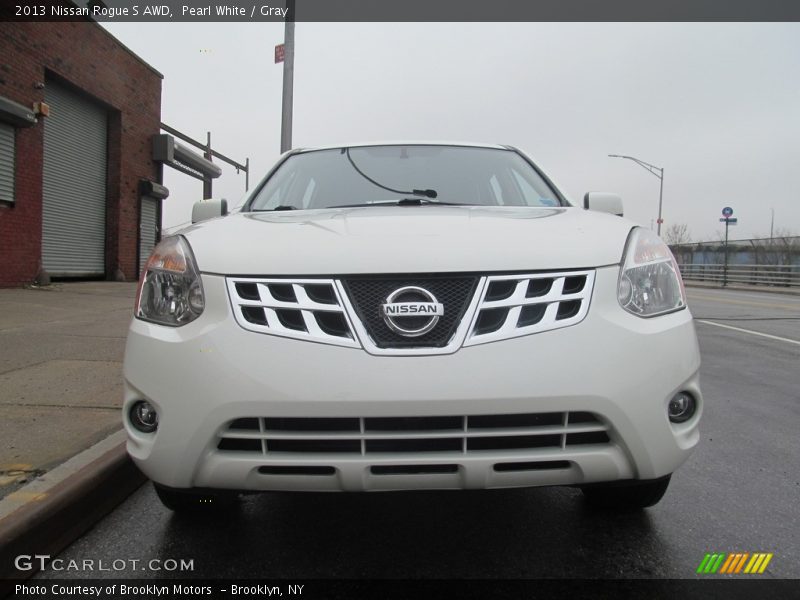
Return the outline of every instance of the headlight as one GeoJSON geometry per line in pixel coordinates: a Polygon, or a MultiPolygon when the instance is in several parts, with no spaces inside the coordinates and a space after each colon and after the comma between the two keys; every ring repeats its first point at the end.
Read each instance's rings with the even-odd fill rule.
{"type": "Polygon", "coordinates": [[[618,297],[620,305],[628,312],[641,317],[650,317],[675,311],[685,308],[686,302],[683,284],[677,264],[667,245],[652,231],[642,228],[634,228],[628,238],[618,285],[618,297]]]}
{"type": "Polygon", "coordinates": [[[204,294],[199,272],[189,245],[180,235],[164,239],[156,246],[146,264],[145,271],[140,283],[135,314],[137,318],[169,326],[181,326],[193,321],[202,314],[204,307],[204,294]]]}

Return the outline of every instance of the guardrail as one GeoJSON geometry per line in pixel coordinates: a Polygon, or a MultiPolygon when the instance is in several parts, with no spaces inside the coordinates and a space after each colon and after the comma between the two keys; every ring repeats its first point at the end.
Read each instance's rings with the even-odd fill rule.
{"type": "Polygon", "coordinates": [[[758,285],[784,287],[800,287],[800,265],[727,265],[727,270],[725,264],[678,264],[684,280],[695,280],[719,283],[723,285],[732,284],[758,285]]]}

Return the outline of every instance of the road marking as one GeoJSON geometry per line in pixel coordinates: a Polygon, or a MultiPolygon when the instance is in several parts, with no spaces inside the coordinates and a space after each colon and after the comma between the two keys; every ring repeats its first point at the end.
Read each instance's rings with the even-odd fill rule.
{"type": "Polygon", "coordinates": [[[740,300],[717,298],[719,297],[702,296],[691,294],[689,294],[689,299],[704,300],[732,304],[737,304],[773,308],[779,308],[793,310],[800,310],[800,305],[782,304],[773,303],[755,302],[740,300]]]}
{"type": "Polygon", "coordinates": [[[723,324],[705,320],[698,320],[698,322],[723,328],[750,334],[753,335],[781,341],[793,344],[800,345],[800,341],[788,338],[781,337],[746,329],[723,324]]]}

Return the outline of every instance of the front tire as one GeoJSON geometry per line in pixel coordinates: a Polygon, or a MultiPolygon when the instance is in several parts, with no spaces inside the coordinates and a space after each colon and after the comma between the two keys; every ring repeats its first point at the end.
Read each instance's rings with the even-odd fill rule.
{"type": "Polygon", "coordinates": [[[213,512],[235,508],[238,502],[238,494],[227,492],[187,490],[169,488],[153,482],[157,496],[165,507],[175,512],[182,513],[213,512]]]}
{"type": "Polygon", "coordinates": [[[660,501],[666,492],[670,481],[671,475],[659,479],[633,482],[600,484],[581,487],[586,503],[595,508],[621,510],[639,510],[655,505],[660,501]]]}

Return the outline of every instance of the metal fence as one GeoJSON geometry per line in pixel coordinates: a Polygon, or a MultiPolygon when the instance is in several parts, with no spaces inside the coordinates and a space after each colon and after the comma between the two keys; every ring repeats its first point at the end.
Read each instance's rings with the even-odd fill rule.
{"type": "Polygon", "coordinates": [[[671,249],[680,267],[683,279],[718,283],[725,285],[729,283],[738,284],[789,287],[800,287],[800,236],[760,239],[734,240],[729,242],[726,248],[724,243],[720,241],[673,245],[671,249]]]}
{"type": "Polygon", "coordinates": [[[800,286],[800,266],[795,265],[783,266],[755,265],[728,265],[726,274],[725,264],[698,264],[679,264],[682,276],[686,280],[694,280],[712,282],[723,284],[729,283],[734,284],[759,285],[785,287],[800,286]]]}

